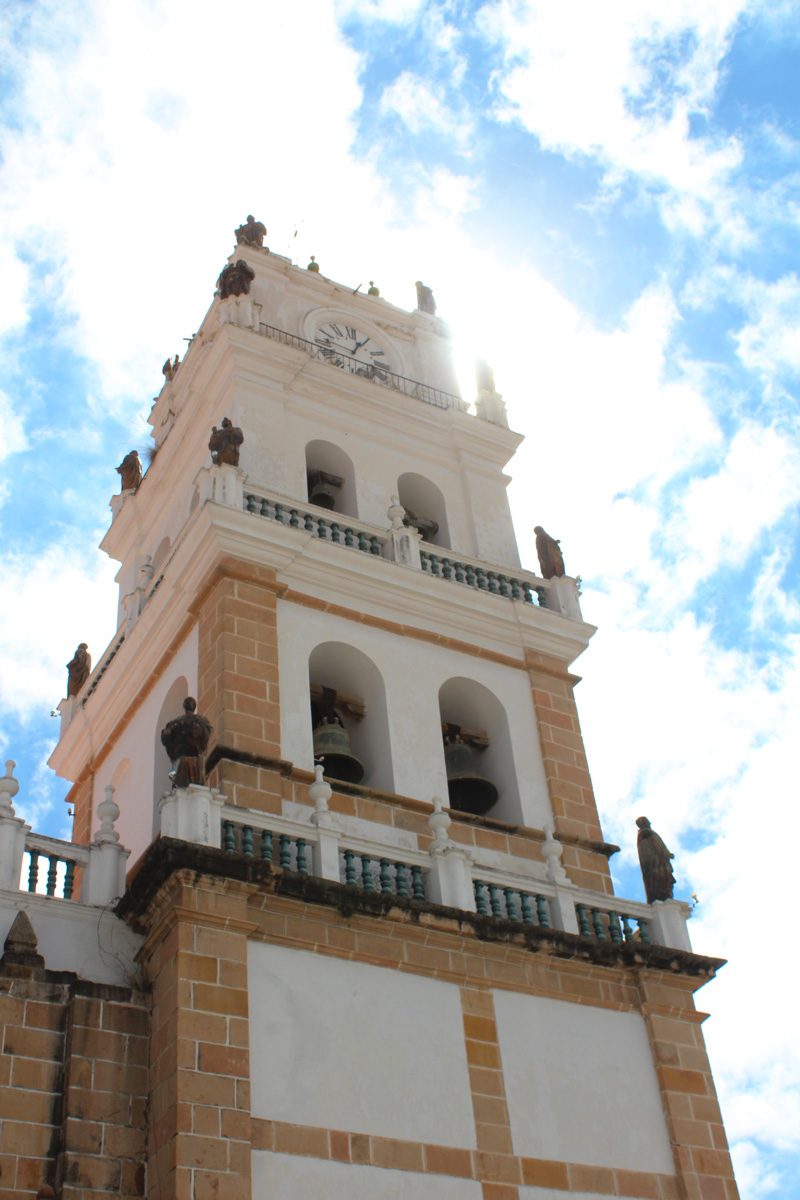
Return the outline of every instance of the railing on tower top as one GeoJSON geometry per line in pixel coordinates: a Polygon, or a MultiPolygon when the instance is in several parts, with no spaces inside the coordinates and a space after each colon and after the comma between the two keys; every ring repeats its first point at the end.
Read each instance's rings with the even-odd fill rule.
{"type": "Polygon", "coordinates": [[[259,334],[301,350],[318,360],[333,365],[347,373],[371,380],[413,398],[442,409],[455,408],[463,411],[468,407],[461,397],[396,374],[377,365],[366,364],[351,356],[320,345],[267,324],[261,323],[257,326],[259,334]]]}
{"type": "MultiPolygon", "coordinates": [[[[309,505],[299,505],[285,497],[278,499],[260,490],[244,493],[244,510],[268,518],[322,540],[378,557],[387,558],[388,534],[376,528],[352,523],[347,515],[309,505]]],[[[425,549],[420,548],[420,568],[423,573],[448,580],[468,587],[547,608],[549,582],[528,572],[512,575],[496,571],[479,560],[444,556],[434,552],[434,546],[424,543],[425,549]]]]}

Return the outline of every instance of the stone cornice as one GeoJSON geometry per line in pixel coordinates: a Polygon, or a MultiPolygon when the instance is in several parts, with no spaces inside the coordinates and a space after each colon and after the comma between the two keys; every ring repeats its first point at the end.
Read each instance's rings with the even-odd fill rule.
{"type": "Polygon", "coordinates": [[[254,897],[272,894],[338,910],[346,920],[353,915],[418,922],[455,937],[473,937],[483,942],[503,943],[535,953],[543,952],[601,967],[661,971],[698,980],[697,987],[713,977],[726,961],[657,945],[590,941],[578,935],[489,917],[420,900],[364,892],[357,888],[311,876],[303,876],[246,856],[163,837],[151,845],[140,860],[125,893],[114,912],[140,933],[149,933],[150,914],[160,913],[159,896],[177,872],[188,871],[197,879],[203,876],[218,880],[233,880],[249,886],[254,897]]]}

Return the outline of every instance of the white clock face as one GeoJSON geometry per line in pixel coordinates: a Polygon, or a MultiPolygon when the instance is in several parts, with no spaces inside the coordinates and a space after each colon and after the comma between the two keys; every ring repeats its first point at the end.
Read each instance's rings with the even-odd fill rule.
{"type": "Polygon", "coordinates": [[[354,367],[354,373],[380,377],[392,371],[385,352],[372,336],[360,330],[346,319],[326,321],[317,328],[314,339],[323,360],[343,368],[354,367]]]}

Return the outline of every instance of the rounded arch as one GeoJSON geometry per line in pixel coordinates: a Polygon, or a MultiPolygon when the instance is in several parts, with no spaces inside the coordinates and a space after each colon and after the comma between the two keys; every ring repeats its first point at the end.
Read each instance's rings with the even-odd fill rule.
{"type": "Polygon", "coordinates": [[[189,696],[189,687],[187,678],[181,674],[172,682],[163,700],[156,723],[154,734],[153,832],[155,837],[158,833],[158,803],[162,796],[169,792],[172,785],[169,775],[171,765],[161,740],[161,732],[168,721],[181,715],[183,710],[183,701],[189,696]]]}
{"type": "Polygon", "coordinates": [[[349,738],[352,751],[364,766],[363,784],[388,791],[394,791],[394,781],[384,680],[380,671],[372,659],[354,646],[341,642],[322,642],[314,648],[309,657],[309,685],[330,688],[364,702],[365,710],[363,719],[358,719],[345,711],[337,710],[349,738]]]}
{"type": "Polygon", "coordinates": [[[350,457],[338,446],[325,440],[312,440],[306,446],[305,453],[306,463],[307,493],[309,501],[354,518],[358,516],[354,468],[350,457]],[[318,493],[318,500],[312,500],[315,489],[318,493]]]}
{"type": "Polygon", "coordinates": [[[465,677],[451,677],[439,689],[439,709],[443,725],[455,726],[466,731],[485,734],[489,744],[478,753],[477,764],[478,773],[493,783],[498,791],[498,799],[486,815],[511,823],[520,823],[522,814],[518,782],[506,710],[495,694],[483,684],[465,677]]]}
{"type": "Polygon", "coordinates": [[[420,523],[419,527],[424,541],[447,548],[451,546],[445,501],[441,490],[430,480],[416,472],[407,472],[399,476],[397,483],[397,494],[403,507],[420,523]]]}

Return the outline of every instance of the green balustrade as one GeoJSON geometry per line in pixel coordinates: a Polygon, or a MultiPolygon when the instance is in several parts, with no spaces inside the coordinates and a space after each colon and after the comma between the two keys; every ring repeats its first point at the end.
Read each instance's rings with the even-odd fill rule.
{"type": "Polygon", "coordinates": [[[356,856],[352,850],[345,850],[343,853],[345,865],[345,883],[350,886],[355,886],[357,881],[357,875],[355,863],[356,856]]]}
{"type": "Polygon", "coordinates": [[[263,830],[261,834],[260,856],[262,861],[271,862],[273,857],[273,843],[271,830],[263,830]]]}
{"type": "Polygon", "coordinates": [[[415,899],[421,900],[425,899],[424,884],[422,868],[417,865],[412,865],[411,871],[412,873],[412,894],[415,899]]]}
{"type": "Polygon", "coordinates": [[[252,857],[254,853],[254,832],[252,827],[248,826],[241,826],[241,851],[245,856],[252,857]]]}
{"type": "Polygon", "coordinates": [[[28,877],[28,891],[35,892],[38,886],[39,862],[40,854],[36,851],[31,849],[28,877]]]}
{"type": "Polygon", "coordinates": [[[279,837],[279,864],[281,868],[287,870],[291,869],[291,840],[287,834],[281,834],[279,837]]]}
{"type": "Polygon", "coordinates": [[[299,528],[300,524],[298,510],[292,507],[289,511],[289,525],[293,528],[299,528]]]}
{"type": "Polygon", "coordinates": [[[73,860],[67,858],[64,882],[64,899],[69,900],[73,897],[74,883],[76,864],[73,860]]]}

